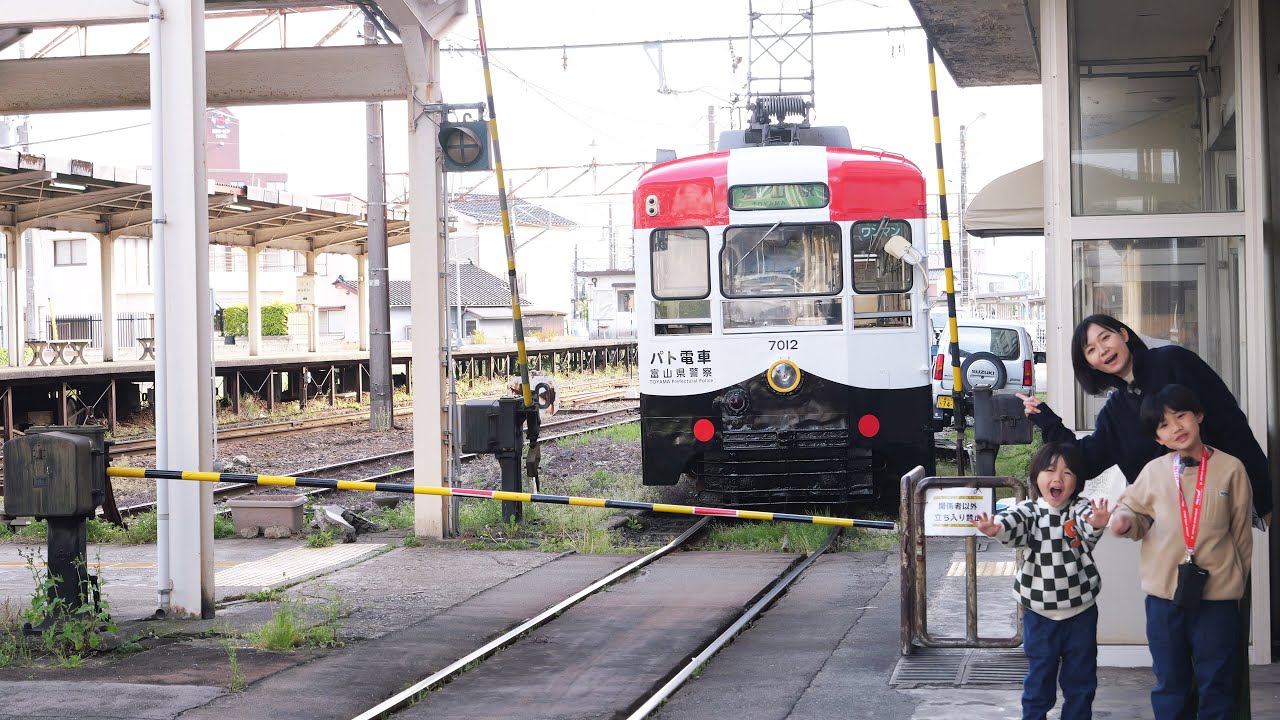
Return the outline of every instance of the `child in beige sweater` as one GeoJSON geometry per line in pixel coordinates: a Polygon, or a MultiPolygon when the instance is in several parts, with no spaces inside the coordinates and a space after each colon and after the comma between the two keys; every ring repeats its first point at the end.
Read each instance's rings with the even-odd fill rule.
{"type": "Polygon", "coordinates": [[[1115,534],[1141,541],[1141,587],[1146,593],[1147,634],[1157,683],[1151,694],[1156,720],[1169,720],[1195,715],[1189,704],[1193,687],[1199,690],[1199,719],[1228,718],[1232,714],[1236,669],[1234,661],[1241,619],[1238,605],[1245,587],[1252,550],[1251,518],[1252,498],[1250,482],[1242,463],[1232,456],[1204,445],[1199,434],[1204,411],[1197,397],[1185,386],[1171,385],[1145,399],[1140,414],[1145,428],[1171,453],[1151,461],[1121,497],[1109,525],[1115,534]]]}

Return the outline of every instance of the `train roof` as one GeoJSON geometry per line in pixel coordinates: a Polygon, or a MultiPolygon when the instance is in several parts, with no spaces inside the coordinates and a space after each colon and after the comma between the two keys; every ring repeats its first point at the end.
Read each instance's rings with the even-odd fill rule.
{"type": "Polygon", "coordinates": [[[830,220],[852,220],[879,218],[885,215],[898,218],[923,218],[925,214],[925,180],[920,168],[902,155],[881,150],[804,146],[771,146],[726,150],[678,159],[650,167],[639,179],[633,199],[636,228],[669,227],[680,225],[727,225],[729,220],[728,189],[736,185],[777,184],[824,181],[830,189],[830,220]],[[646,212],[645,201],[651,195],[658,199],[659,215],[653,216],[646,212]]]}

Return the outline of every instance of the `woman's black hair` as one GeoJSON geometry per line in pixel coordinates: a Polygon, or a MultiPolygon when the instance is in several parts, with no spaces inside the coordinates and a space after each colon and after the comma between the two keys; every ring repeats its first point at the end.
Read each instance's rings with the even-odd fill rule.
{"type": "Polygon", "coordinates": [[[1103,314],[1095,314],[1085,318],[1076,326],[1071,339],[1071,357],[1074,374],[1078,383],[1087,394],[1099,395],[1110,388],[1119,386],[1121,379],[1109,373],[1102,372],[1090,366],[1085,357],[1084,351],[1090,326],[1097,325],[1116,333],[1122,330],[1128,335],[1127,346],[1132,356],[1146,350],[1146,345],[1130,327],[1111,316],[1103,314]]]}
{"type": "Polygon", "coordinates": [[[1073,501],[1082,493],[1085,479],[1082,473],[1083,461],[1078,448],[1074,443],[1064,442],[1048,442],[1041,446],[1031,459],[1028,468],[1029,480],[1028,485],[1029,493],[1032,499],[1039,499],[1040,495],[1037,480],[1039,474],[1052,466],[1057,459],[1061,458],[1066,467],[1076,475],[1076,484],[1070,499],[1073,501]]]}
{"type": "Polygon", "coordinates": [[[1185,386],[1176,384],[1166,386],[1156,393],[1149,395],[1143,400],[1140,411],[1140,422],[1150,437],[1156,437],[1156,432],[1164,418],[1166,411],[1187,412],[1203,415],[1204,407],[1194,392],[1185,386]]]}

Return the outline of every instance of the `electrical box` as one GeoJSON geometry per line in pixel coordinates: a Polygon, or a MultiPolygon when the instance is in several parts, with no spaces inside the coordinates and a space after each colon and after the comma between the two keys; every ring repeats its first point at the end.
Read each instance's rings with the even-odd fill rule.
{"type": "MultiPolygon", "coordinates": [[[[60,432],[64,428],[50,427],[48,431],[31,433],[8,441],[4,447],[5,483],[5,513],[11,516],[33,516],[39,518],[87,517],[92,515],[101,500],[95,501],[94,474],[100,463],[94,456],[94,441],[89,435],[60,432]]],[[[105,457],[101,461],[103,479],[99,481],[105,489],[105,457]]]]}
{"type": "Polygon", "coordinates": [[[58,426],[57,425],[29,427],[26,431],[28,435],[41,433],[56,432],[86,437],[91,441],[93,464],[91,478],[92,500],[94,508],[100,507],[106,501],[106,492],[108,457],[108,448],[113,442],[105,439],[106,427],[96,425],[58,426]]]}
{"type": "Polygon", "coordinates": [[[516,397],[509,397],[496,400],[468,400],[461,407],[462,451],[469,453],[494,453],[521,449],[523,441],[520,434],[523,399],[516,397]]]}
{"type": "Polygon", "coordinates": [[[982,402],[975,396],[974,409],[974,424],[975,442],[997,445],[1030,444],[1033,439],[1033,425],[1025,415],[1023,402],[1013,394],[997,393],[991,395],[989,403],[982,402]]]}

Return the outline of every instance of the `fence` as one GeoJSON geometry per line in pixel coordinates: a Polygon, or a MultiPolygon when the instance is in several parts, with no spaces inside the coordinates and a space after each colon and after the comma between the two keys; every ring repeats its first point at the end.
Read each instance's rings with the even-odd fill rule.
{"type": "MultiPolygon", "coordinates": [[[[101,348],[103,344],[102,329],[103,322],[101,314],[81,314],[75,315],[56,316],[57,337],[61,339],[90,339],[90,348],[101,348]]],[[[138,337],[154,337],[154,315],[150,313],[121,313],[116,316],[116,347],[127,347],[136,345],[138,337]]],[[[34,339],[53,339],[53,326],[44,310],[40,311],[41,320],[38,325],[41,329],[42,337],[34,339]]]]}

